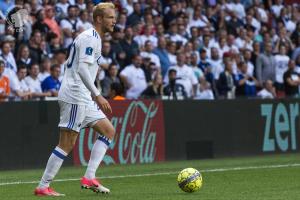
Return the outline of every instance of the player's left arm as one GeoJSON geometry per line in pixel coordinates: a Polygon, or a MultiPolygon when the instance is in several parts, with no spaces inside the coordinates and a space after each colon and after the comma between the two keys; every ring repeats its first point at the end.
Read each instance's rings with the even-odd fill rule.
{"type": "Polygon", "coordinates": [[[94,99],[98,106],[102,108],[105,112],[112,112],[111,106],[110,105],[106,99],[101,95],[99,90],[96,87],[88,69],[90,67],[94,64],[94,56],[95,46],[90,42],[85,41],[87,40],[82,40],[82,45],[80,45],[78,49],[79,53],[79,65],[77,69],[77,73],[78,73],[80,78],[86,87],[91,93],[94,98],[94,99]]]}

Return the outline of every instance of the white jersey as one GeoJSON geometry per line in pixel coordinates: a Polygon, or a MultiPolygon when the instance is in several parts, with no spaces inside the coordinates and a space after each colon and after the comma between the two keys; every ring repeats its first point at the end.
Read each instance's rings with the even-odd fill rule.
{"type": "Polygon", "coordinates": [[[71,47],[69,56],[65,64],[65,72],[58,96],[58,100],[73,104],[82,105],[88,105],[92,103],[91,93],[86,87],[80,77],[78,72],[79,64],[83,62],[89,64],[88,68],[93,82],[94,82],[98,71],[101,54],[101,48],[102,46],[100,37],[94,28],[91,28],[79,34],[75,39],[71,47]]]}

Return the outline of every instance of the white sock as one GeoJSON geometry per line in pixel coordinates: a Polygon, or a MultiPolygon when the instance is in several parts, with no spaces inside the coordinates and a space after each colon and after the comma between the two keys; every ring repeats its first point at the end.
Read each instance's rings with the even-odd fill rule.
{"type": "Polygon", "coordinates": [[[50,184],[53,179],[59,170],[63,162],[67,155],[68,154],[61,149],[62,148],[56,147],[53,151],[51,155],[48,160],[46,168],[40,182],[38,187],[40,188],[44,188],[49,187],[50,184]]]}
{"type": "Polygon", "coordinates": [[[84,176],[85,177],[88,179],[94,179],[96,175],[96,171],[100,163],[103,159],[108,147],[111,142],[108,138],[102,135],[100,135],[94,144],[90,157],[90,158],[86,172],[84,176]]]}

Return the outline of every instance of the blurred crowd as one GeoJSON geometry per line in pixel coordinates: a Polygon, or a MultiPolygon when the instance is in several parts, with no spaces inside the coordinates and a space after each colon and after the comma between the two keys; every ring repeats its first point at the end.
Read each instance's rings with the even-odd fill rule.
{"type": "MultiPolygon", "coordinates": [[[[117,10],[117,23],[113,33],[107,34],[102,40],[102,55],[99,69],[95,84],[106,98],[117,99],[158,98],[163,99],[213,99],[298,97],[300,87],[300,3],[286,4],[281,0],[123,0],[114,0],[117,10]]],[[[57,96],[62,81],[69,49],[74,39],[79,33],[92,27],[92,12],[94,4],[101,0],[0,0],[0,100],[50,99],[57,96]]]]}

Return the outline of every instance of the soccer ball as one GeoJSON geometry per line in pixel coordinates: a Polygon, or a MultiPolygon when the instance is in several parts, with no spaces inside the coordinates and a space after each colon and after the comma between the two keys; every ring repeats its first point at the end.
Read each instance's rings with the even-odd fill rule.
{"type": "Polygon", "coordinates": [[[177,178],[178,186],[185,192],[191,193],[196,191],[200,189],[202,185],[202,177],[199,171],[193,168],[185,168],[187,169],[183,169],[179,174],[177,178]]]}

